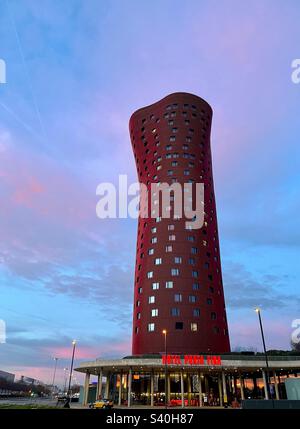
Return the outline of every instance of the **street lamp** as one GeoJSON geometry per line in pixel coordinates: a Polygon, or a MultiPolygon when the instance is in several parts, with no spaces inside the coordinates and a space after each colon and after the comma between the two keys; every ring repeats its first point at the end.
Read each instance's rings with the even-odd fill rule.
{"type": "Polygon", "coordinates": [[[164,336],[165,355],[165,408],[167,408],[167,374],[167,331],[165,328],[162,332],[164,336]]]}
{"type": "Polygon", "coordinates": [[[64,368],[64,391],[62,392],[66,393],[67,378],[67,374],[68,368],[64,368]]]}
{"type": "MultiPolygon", "coordinates": [[[[261,311],[259,307],[256,307],[255,310],[258,315],[260,328],[263,346],[264,353],[265,357],[266,367],[266,388],[269,396],[271,397],[271,389],[270,391],[269,380],[269,364],[268,357],[266,349],[264,333],[262,322],[261,313],[261,311]]],[[[273,396],[272,398],[272,402],[273,408],[274,408],[273,396]]]]}
{"type": "Polygon", "coordinates": [[[73,369],[74,359],[76,343],[76,340],[73,340],[72,343],[73,346],[72,353],[71,366],[69,378],[68,393],[68,396],[71,397],[71,382],[73,369]]]}
{"type": "Polygon", "coordinates": [[[57,357],[54,357],[55,364],[54,366],[54,370],[52,384],[52,396],[54,396],[54,389],[55,379],[57,367],[57,363],[58,359],[57,357]]]}

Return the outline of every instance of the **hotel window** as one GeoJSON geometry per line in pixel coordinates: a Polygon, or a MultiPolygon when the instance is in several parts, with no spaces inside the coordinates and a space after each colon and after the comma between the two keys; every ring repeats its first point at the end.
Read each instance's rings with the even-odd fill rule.
{"type": "Polygon", "coordinates": [[[151,232],[154,233],[158,232],[157,231],[157,229],[158,228],[155,227],[151,228],[151,232]]]}
{"type": "Polygon", "coordinates": [[[190,295],[189,298],[189,302],[191,303],[195,303],[196,301],[196,296],[192,295],[190,295]]]}
{"type": "Polygon", "coordinates": [[[199,283],[193,283],[192,288],[194,290],[199,290],[199,287],[200,289],[199,283]]]}
{"type": "Polygon", "coordinates": [[[175,235],[169,235],[169,241],[175,241],[176,237],[175,235]]]}
{"type": "Polygon", "coordinates": [[[152,283],[152,290],[158,290],[159,288],[159,282],[156,282],[152,283]]]}
{"type": "Polygon", "coordinates": [[[199,317],[200,315],[200,309],[199,308],[195,308],[194,310],[193,308],[193,316],[195,317],[199,317]]]}
{"type": "Polygon", "coordinates": [[[154,253],[154,249],[152,248],[148,250],[148,255],[153,255],[154,253]]]}
{"type": "Polygon", "coordinates": [[[173,287],[173,281],[166,281],[165,286],[167,287],[165,288],[172,289],[173,287]]]}
{"type": "Polygon", "coordinates": [[[192,140],[193,139],[189,136],[186,137],[186,142],[191,142],[192,140]]]}
{"type": "Polygon", "coordinates": [[[137,335],[139,331],[139,327],[135,327],[135,332],[137,335]]]}
{"type": "Polygon", "coordinates": [[[178,153],[174,153],[173,156],[173,158],[179,158],[179,154],[178,153]]]}
{"type": "Polygon", "coordinates": [[[182,302],[182,294],[175,294],[174,297],[174,301],[177,302],[182,302]]]}
{"type": "Polygon", "coordinates": [[[203,246],[207,246],[207,241],[205,240],[203,240],[203,246]]]}
{"type": "Polygon", "coordinates": [[[150,279],[148,278],[153,278],[153,271],[151,271],[147,273],[147,278],[150,279]]]}
{"type": "Polygon", "coordinates": [[[213,287],[209,287],[209,291],[212,293],[214,293],[214,288],[213,287]]]}
{"type": "Polygon", "coordinates": [[[174,257],[174,262],[177,264],[181,264],[182,262],[182,257],[174,257]]]}
{"type": "MultiPolygon", "coordinates": [[[[184,150],[188,150],[189,148],[189,146],[185,144],[182,146],[183,151],[184,150]]],[[[188,155],[188,154],[187,153],[187,155],[188,155]]],[[[189,159],[189,156],[188,157],[189,159]]]]}
{"type": "Polygon", "coordinates": [[[207,262],[205,263],[204,264],[204,268],[208,269],[209,267],[209,263],[207,262]]]}
{"type": "Polygon", "coordinates": [[[192,277],[194,278],[198,278],[198,271],[194,270],[192,272],[192,277]]]}
{"type": "Polygon", "coordinates": [[[157,237],[153,237],[151,240],[152,245],[153,244],[157,243],[157,237]]]}
{"type": "Polygon", "coordinates": [[[168,170],[167,173],[168,177],[169,176],[173,175],[173,170],[168,170]]]}
{"type": "Polygon", "coordinates": [[[163,159],[162,158],[160,155],[157,159],[157,162],[159,162],[163,159]]]}
{"type": "Polygon", "coordinates": [[[172,158],[172,154],[166,154],[166,159],[168,159],[172,158]]]}
{"type": "Polygon", "coordinates": [[[189,170],[184,170],[184,175],[186,176],[190,175],[190,174],[189,170]]]}
{"type": "Polygon", "coordinates": [[[152,309],[151,312],[151,316],[153,317],[157,317],[158,315],[158,309],[152,309]]]}
{"type": "Polygon", "coordinates": [[[168,123],[170,126],[174,125],[174,120],[169,120],[168,123]]]}
{"type": "Polygon", "coordinates": [[[210,298],[207,299],[207,304],[210,305],[212,305],[212,299],[210,298]]]}
{"type": "Polygon", "coordinates": [[[187,240],[191,242],[195,242],[195,236],[189,236],[188,235],[187,240]]]}
{"type": "Polygon", "coordinates": [[[178,131],[178,129],[179,128],[176,127],[172,128],[172,132],[175,133],[179,132],[178,131]]]}
{"type": "Polygon", "coordinates": [[[172,145],[167,145],[166,148],[166,150],[172,150],[172,145]]]}
{"type": "Polygon", "coordinates": [[[158,165],[156,169],[157,169],[157,171],[161,170],[162,166],[160,165],[158,165]]]}
{"type": "Polygon", "coordinates": [[[189,125],[190,124],[190,120],[185,120],[185,125],[189,125]]]}
{"type": "Polygon", "coordinates": [[[197,254],[198,252],[198,248],[194,247],[191,248],[191,253],[193,254],[197,254]]]}
{"type": "Polygon", "coordinates": [[[211,314],[211,318],[212,320],[216,320],[217,316],[215,312],[212,312],[211,314]]]}
{"type": "Polygon", "coordinates": [[[155,324],[153,323],[149,323],[148,326],[148,332],[153,332],[155,329],[155,324]]]}
{"type": "Polygon", "coordinates": [[[172,308],[171,311],[171,315],[176,317],[180,315],[180,311],[179,308],[172,308]]]}
{"type": "Polygon", "coordinates": [[[178,330],[183,330],[183,322],[176,322],[175,325],[175,329],[178,330]]]}
{"type": "Polygon", "coordinates": [[[213,328],[213,332],[216,334],[218,334],[220,331],[219,327],[214,326],[216,327],[213,328]]]}
{"type": "Polygon", "coordinates": [[[175,167],[178,166],[178,162],[176,161],[172,161],[171,165],[173,166],[171,167],[175,167]]]}
{"type": "Polygon", "coordinates": [[[141,314],[139,311],[137,314],[137,318],[138,320],[141,319],[141,314]]]}
{"type": "Polygon", "coordinates": [[[168,226],[168,230],[171,231],[175,229],[175,226],[173,224],[169,224],[168,226]]]}
{"type": "Polygon", "coordinates": [[[178,276],[179,274],[179,269],[175,268],[172,268],[171,271],[171,275],[174,276],[178,276]]]}
{"type": "Polygon", "coordinates": [[[140,305],[140,301],[138,299],[136,302],[136,307],[139,307],[140,305]]]}
{"type": "Polygon", "coordinates": [[[156,133],[157,129],[155,128],[151,130],[153,131],[152,132],[153,134],[156,133]]]}
{"type": "Polygon", "coordinates": [[[193,258],[189,258],[188,262],[189,262],[190,265],[195,265],[195,259],[193,258]]]}
{"type": "Polygon", "coordinates": [[[138,289],[138,293],[141,294],[142,292],[142,287],[139,287],[138,289]]]}
{"type": "Polygon", "coordinates": [[[156,258],[154,262],[156,266],[157,265],[161,265],[162,263],[162,258],[156,258]]]}
{"type": "Polygon", "coordinates": [[[198,323],[191,323],[191,330],[192,332],[196,332],[198,327],[197,324],[198,323]]]}
{"type": "Polygon", "coordinates": [[[155,296],[149,296],[148,301],[149,304],[151,304],[155,303],[155,296]]]}
{"type": "Polygon", "coordinates": [[[162,222],[161,221],[161,217],[158,217],[155,219],[156,223],[162,222]]]}
{"type": "Polygon", "coordinates": [[[172,245],[167,245],[166,248],[166,250],[164,251],[168,252],[172,252],[172,245]]]}

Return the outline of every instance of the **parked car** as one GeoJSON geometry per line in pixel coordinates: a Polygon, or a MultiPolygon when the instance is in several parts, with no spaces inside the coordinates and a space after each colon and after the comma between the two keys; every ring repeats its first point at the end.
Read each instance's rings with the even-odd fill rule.
{"type": "Polygon", "coordinates": [[[112,401],[108,399],[100,399],[92,403],[89,404],[89,408],[96,409],[111,409],[113,406],[113,401],[112,401]]]}

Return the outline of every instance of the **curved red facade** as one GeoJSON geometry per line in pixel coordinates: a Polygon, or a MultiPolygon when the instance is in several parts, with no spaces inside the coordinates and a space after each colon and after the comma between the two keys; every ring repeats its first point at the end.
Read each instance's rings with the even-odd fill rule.
{"type": "Polygon", "coordinates": [[[139,182],[144,183],[150,190],[151,182],[179,183],[183,185],[187,181],[204,183],[204,224],[202,228],[193,230],[186,230],[185,219],[139,218],[137,242],[134,295],[133,330],[132,351],[133,355],[165,353],[163,329],[167,329],[167,347],[168,353],[180,354],[219,353],[230,351],[221,269],[216,210],[211,159],[210,137],[212,110],[208,103],[199,97],[186,93],[174,93],[151,105],[136,111],[130,119],[130,135],[138,173],[139,182]]]}

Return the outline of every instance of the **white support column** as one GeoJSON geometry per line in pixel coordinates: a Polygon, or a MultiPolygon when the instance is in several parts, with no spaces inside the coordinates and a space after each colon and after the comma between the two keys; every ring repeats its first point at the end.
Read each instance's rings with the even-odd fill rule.
{"type": "Polygon", "coordinates": [[[181,387],[181,396],[182,408],[184,408],[184,385],[183,372],[181,369],[180,373],[181,387]]]}
{"type": "Polygon", "coordinates": [[[105,392],[105,399],[109,399],[109,389],[110,385],[109,387],[110,383],[110,374],[109,372],[106,376],[105,392]]]}
{"type": "Polygon", "coordinates": [[[119,375],[120,379],[119,387],[119,391],[118,404],[120,407],[122,403],[122,370],[119,375]]]}
{"type": "Polygon", "coordinates": [[[275,390],[276,400],[279,400],[280,398],[278,386],[278,382],[277,377],[275,369],[273,372],[274,380],[275,390]]]}
{"type": "Polygon", "coordinates": [[[262,370],[263,381],[264,383],[265,399],[269,400],[267,399],[269,399],[268,387],[267,383],[267,379],[266,374],[264,370],[262,370]]]}
{"type": "Polygon", "coordinates": [[[243,400],[245,399],[244,390],[244,382],[241,374],[239,374],[240,389],[241,393],[241,399],[243,400]]]}
{"type": "Polygon", "coordinates": [[[85,376],[84,390],[83,399],[83,405],[87,405],[88,400],[89,388],[90,378],[90,374],[88,371],[85,376]]]}
{"type": "Polygon", "coordinates": [[[152,408],[154,405],[154,373],[152,370],[151,374],[150,385],[150,404],[152,408]]]}
{"type": "Polygon", "coordinates": [[[222,377],[223,393],[223,401],[224,405],[228,403],[227,391],[226,382],[225,372],[223,370],[222,372],[222,377]]]}
{"type": "Polygon", "coordinates": [[[222,387],[222,379],[220,373],[218,376],[218,387],[219,393],[220,405],[222,408],[223,404],[223,400],[222,387]]]}
{"type": "Polygon", "coordinates": [[[132,380],[132,368],[129,369],[128,380],[128,407],[132,406],[131,405],[131,396],[132,380]]]}
{"type": "Polygon", "coordinates": [[[101,367],[100,372],[99,376],[98,374],[97,384],[96,399],[99,399],[102,394],[102,389],[103,383],[102,379],[103,375],[103,371],[101,367]]]}
{"type": "Polygon", "coordinates": [[[202,374],[200,371],[198,374],[199,393],[199,406],[201,407],[203,406],[202,395],[202,374]]]}
{"type": "Polygon", "coordinates": [[[187,376],[188,392],[188,406],[192,405],[191,404],[191,376],[188,372],[187,376]]]}
{"type": "Polygon", "coordinates": [[[168,371],[167,376],[167,404],[169,404],[171,395],[171,385],[170,374],[168,371]]]}

